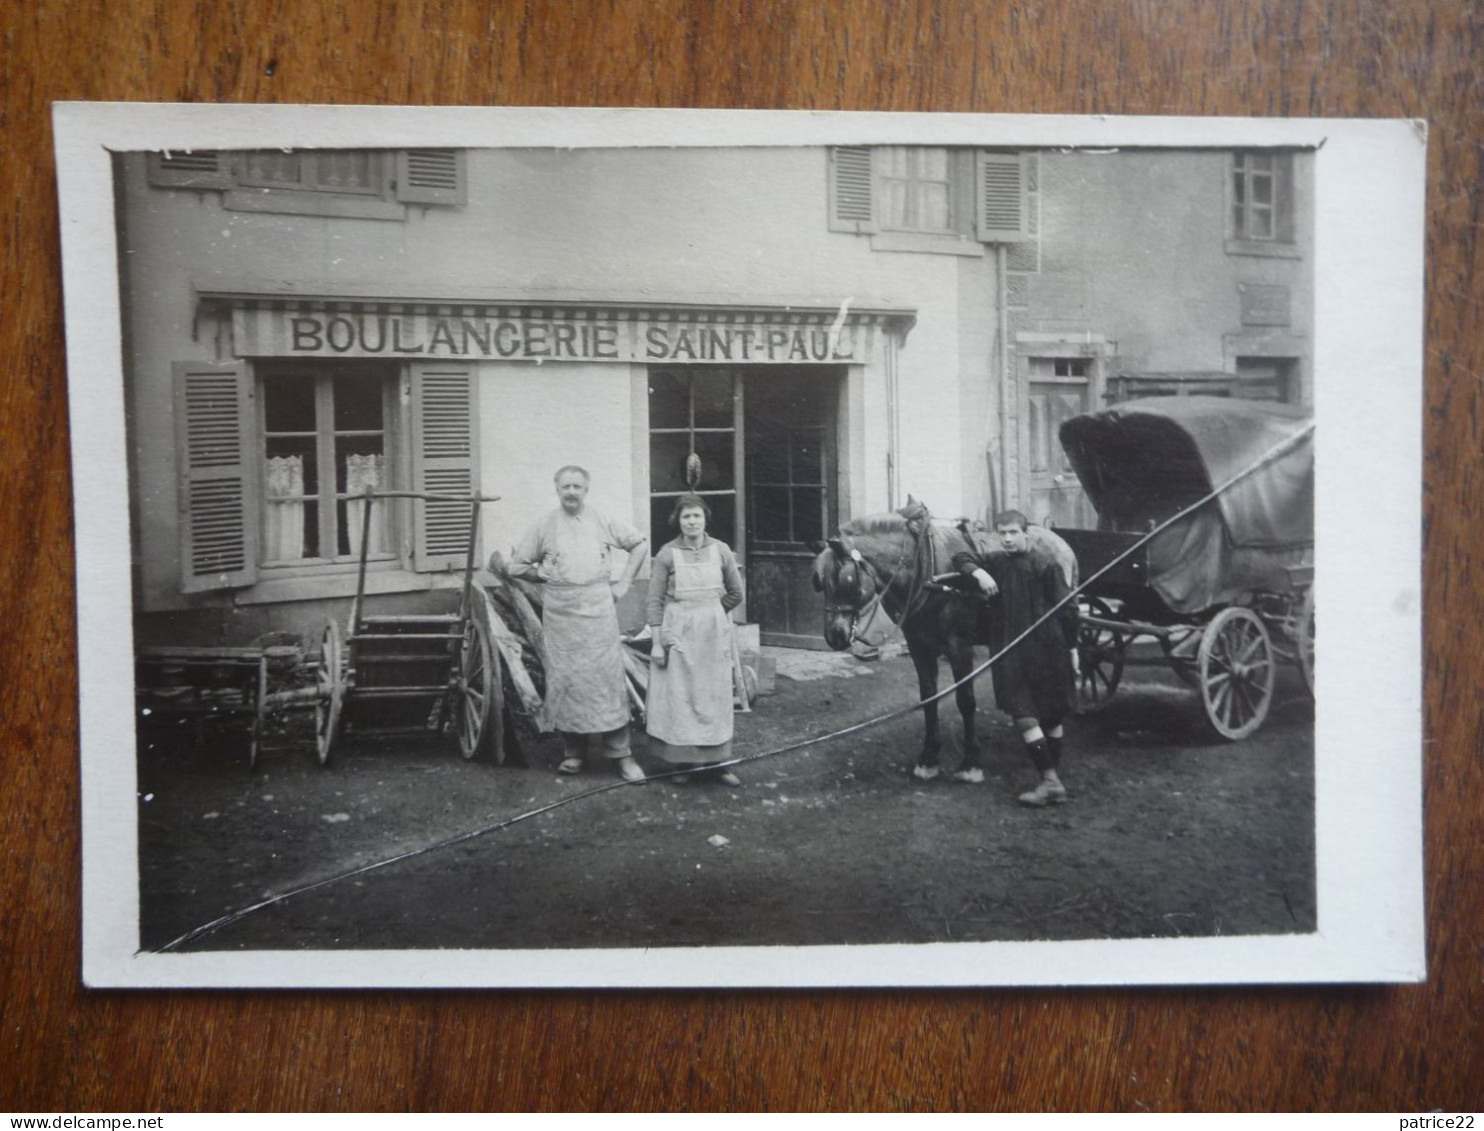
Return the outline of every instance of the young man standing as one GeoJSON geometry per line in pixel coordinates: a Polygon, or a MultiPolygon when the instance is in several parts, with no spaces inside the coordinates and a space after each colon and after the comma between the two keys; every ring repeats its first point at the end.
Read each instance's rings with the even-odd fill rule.
{"type": "MultiPolygon", "coordinates": [[[[1069,602],[1006,655],[992,669],[996,704],[1013,718],[1040,778],[1035,788],[1019,796],[1020,803],[1037,808],[1064,802],[1068,794],[1057,773],[1064,733],[1063,720],[1075,707],[1076,646],[1078,615],[1075,602],[1069,602]]],[[[998,595],[997,607],[991,618],[990,649],[996,653],[1027,630],[1070,592],[1061,566],[1048,551],[1032,544],[1025,515],[1010,509],[994,516],[999,551],[981,555],[961,551],[953,557],[954,567],[974,578],[987,598],[998,595]]]]}
{"type": "Polygon", "coordinates": [[[590,478],[586,470],[573,464],[560,469],[553,478],[561,505],[528,531],[514,551],[510,574],[545,582],[542,622],[546,657],[546,696],[543,708],[548,724],[560,733],[565,753],[558,770],[571,774],[582,772],[590,741],[596,737],[607,757],[627,780],[643,780],[644,774],[630,753],[629,710],[615,600],[622,597],[646,559],[644,538],[627,524],[610,519],[586,504],[590,478]],[[628,561],[621,579],[612,580],[610,556],[614,547],[628,551],[628,561]]]}

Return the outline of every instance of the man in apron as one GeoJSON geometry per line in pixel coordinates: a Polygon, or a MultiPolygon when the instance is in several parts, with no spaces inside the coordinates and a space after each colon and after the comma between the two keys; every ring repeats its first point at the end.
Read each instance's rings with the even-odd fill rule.
{"type": "Polygon", "coordinates": [[[630,526],[605,516],[585,503],[591,479],[585,469],[570,464],[557,471],[554,482],[561,504],[527,532],[513,552],[511,574],[545,582],[542,622],[546,669],[545,722],[562,736],[564,755],[559,771],[574,774],[583,771],[585,755],[594,738],[600,740],[604,756],[615,762],[621,775],[628,780],[644,780],[642,771],[629,752],[629,700],[621,654],[620,632],[614,604],[627,590],[646,559],[644,538],[630,526]],[[627,568],[616,582],[611,577],[611,549],[616,546],[628,552],[627,568]]]}

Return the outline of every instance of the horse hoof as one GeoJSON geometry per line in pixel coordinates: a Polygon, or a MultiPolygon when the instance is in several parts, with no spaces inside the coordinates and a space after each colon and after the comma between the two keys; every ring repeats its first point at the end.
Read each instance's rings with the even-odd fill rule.
{"type": "Polygon", "coordinates": [[[983,771],[977,767],[958,770],[952,775],[955,781],[964,783],[975,784],[980,784],[984,782],[985,778],[983,771]]]}
{"type": "Polygon", "coordinates": [[[936,779],[939,775],[940,771],[938,767],[919,765],[914,766],[912,773],[914,777],[924,781],[930,781],[936,779]]]}

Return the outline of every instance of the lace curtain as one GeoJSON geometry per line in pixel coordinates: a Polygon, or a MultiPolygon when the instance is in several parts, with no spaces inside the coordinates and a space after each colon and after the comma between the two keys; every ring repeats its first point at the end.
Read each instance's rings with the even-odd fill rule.
{"type": "MultiPolygon", "coordinates": [[[[365,500],[356,497],[367,489],[381,486],[383,467],[383,456],[379,454],[352,455],[346,455],[345,481],[348,498],[345,509],[346,523],[350,554],[359,555],[366,507],[365,500]]],[[[371,504],[368,550],[371,555],[386,552],[385,529],[385,512],[386,500],[376,499],[371,504]]]]}
{"type": "MultiPolygon", "coordinates": [[[[304,501],[299,501],[271,502],[267,508],[265,557],[270,561],[296,560],[304,557],[304,501]]],[[[304,489],[302,457],[296,456],[269,457],[267,461],[267,497],[271,500],[302,496],[304,489]]]]}

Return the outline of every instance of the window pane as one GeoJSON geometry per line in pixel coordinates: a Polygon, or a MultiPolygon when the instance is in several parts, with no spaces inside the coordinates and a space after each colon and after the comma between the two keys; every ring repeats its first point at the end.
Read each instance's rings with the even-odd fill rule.
{"type": "Polygon", "coordinates": [[[908,213],[908,186],[903,180],[883,180],[882,189],[882,202],[884,222],[886,226],[900,229],[911,227],[911,218],[908,213]]]}
{"type": "Polygon", "coordinates": [[[879,149],[880,168],[885,176],[899,178],[906,178],[909,174],[909,150],[905,147],[893,146],[879,149]]]}
{"type": "Polygon", "coordinates": [[[695,438],[695,451],[702,461],[702,473],[699,487],[703,490],[733,489],[735,485],[734,476],[734,433],[696,433],[695,438]]]}
{"type": "Polygon", "coordinates": [[[380,381],[363,376],[341,374],[333,379],[334,425],[336,431],[380,431],[383,426],[383,414],[382,385],[380,381]]]}
{"type": "Polygon", "coordinates": [[[1273,166],[1273,154],[1248,154],[1247,163],[1250,170],[1255,173],[1271,173],[1273,166]]]}
{"type": "Polygon", "coordinates": [[[1246,234],[1245,212],[1242,206],[1239,204],[1233,207],[1233,232],[1236,237],[1240,238],[1244,238],[1246,234]]]}
{"type": "Polygon", "coordinates": [[[316,180],[318,188],[325,191],[362,192],[374,191],[373,158],[370,153],[351,151],[329,151],[316,154],[316,180]]]}
{"type": "Polygon", "coordinates": [[[1252,180],[1252,195],[1254,203],[1266,205],[1272,203],[1272,177],[1256,176],[1252,180]]]}
{"type": "Polygon", "coordinates": [[[649,427],[654,428],[689,427],[689,380],[684,374],[671,371],[651,369],[649,376],[649,427]]]}
{"type": "Polygon", "coordinates": [[[1270,210],[1253,208],[1251,215],[1251,237],[1257,239],[1269,239],[1273,236],[1272,219],[1272,214],[1270,210]]]}
{"type": "Polygon", "coordinates": [[[690,450],[689,437],[685,434],[655,433],[650,436],[650,491],[682,491],[687,489],[685,478],[685,463],[690,450]]]}
{"type": "Polygon", "coordinates": [[[729,428],[733,426],[733,409],[732,378],[730,374],[700,376],[693,380],[692,385],[694,400],[694,426],[698,428],[729,428]]]}
{"type": "Polygon", "coordinates": [[[919,155],[919,166],[922,178],[946,182],[948,175],[948,153],[946,149],[940,148],[924,148],[917,151],[919,155]]]}
{"type": "Polygon", "coordinates": [[[727,543],[730,547],[735,548],[739,542],[736,520],[736,496],[729,495],[705,495],[707,504],[712,508],[712,517],[708,523],[708,531],[715,537],[727,543]]]}
{"type": "Polygon", "coordinates": [[[945,230],[949,228],[949,213],[948,188],[947,184],[925,183],[919,186],[919,226],[932,230],[945,230]]]}
{"type": "MultiPolygon", "coordinates": [[[[336,461],[337,493],[360,496],[368,489],[389,488],[381,437],[336,437],[336,461]]],[[[366,509],[365,500],[352,498],[337,501],[337,552],[342,555],[359,555],[366,509]]],[[[366,540],[368,553],[381,553],[386,549],[385,502],[373,502],[370,509],[371,522],[366,540]]]]}
{"type": "Polygon", "coordinates": [[[755,435],[749,445],[749,460],[748,473],[750,482],[757,484],[787,484],[789,472],[787,436],[770,431],[755,435]]]}
{"type": "Polygon", "coordinates": [[[263,384],[266,429],[270,432],[313,432],[316,426],[315,403],[315,383],[310,377],[265,377],[263,384]]]}
{"type": "Polygon", "coordinates": [[[251,151],[241,154],[240,178],[245,184],[276,186],[301,187],[303,182],[301,156],[296,153],[287,153],[276,150],[251,151]]]}
{"type": "Polygon", "coordinates": [[[824,521],[823,512],[824,496],[822,488],[804,487],[795,487],[792,492],[793,510],[792,541],[805,544],[822,540],[824,536],[824,521]]]}
{"type": "Polygon", "coordinates": [[[316,439],[312,437],[272,438],[267,439],[264,472],[265,497],[264,526],[264,558],[270,561],[289,561],[318,556],[320,539],[318,525],[316,439]]]}
{"type": "Polygon", "coordinates": [[[791,482],[798,484],[823,484],[824,459],[823,454],[824,430],[820,428],[793,429],[792,440],[791,482]]]}
{"type": "Polygon", "coordinates": [[[756,540],[771,542],[790,542],[789,496],[788,489],[780,487],[757,487],[752,491],[753,529],[756,540]]]}

